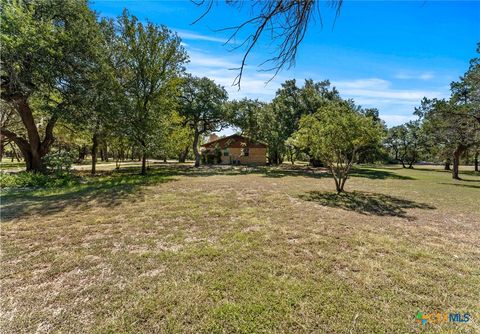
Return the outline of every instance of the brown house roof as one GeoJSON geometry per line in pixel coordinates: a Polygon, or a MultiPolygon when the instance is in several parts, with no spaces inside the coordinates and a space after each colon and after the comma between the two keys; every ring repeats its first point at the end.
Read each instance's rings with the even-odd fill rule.
{"type": "Polygon", "coordinates": [[[217,139],[201,145],[201,147],[208,148],[213,148],[217,147],[221,149],[228,148],[242,148],[246,147],[251,148],[265,148],[268,146],[265,144],[246,137],[236,134],[233,135],[217,139]]]}

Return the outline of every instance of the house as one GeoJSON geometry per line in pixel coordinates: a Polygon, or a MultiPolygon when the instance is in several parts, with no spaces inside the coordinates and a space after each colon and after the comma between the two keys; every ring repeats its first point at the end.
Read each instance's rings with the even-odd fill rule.
{"type": "Polygon", "coordinates": [[[266,155],[267,145],[265,144],[237,134],[212,140],[200,146],[204,163],[211,164],[245,164],[266,165],[266,155]]]}

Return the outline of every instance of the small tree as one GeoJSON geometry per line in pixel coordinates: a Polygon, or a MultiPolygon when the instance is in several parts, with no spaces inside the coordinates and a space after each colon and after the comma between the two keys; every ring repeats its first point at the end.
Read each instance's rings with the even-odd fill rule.
{"type": "Polygon", "coordinates": [[[182,87],[180,113],[185,119],[185,124],[189,126],[193,133],[193,149],[195,156],[195,167],[199,167],[200,163],[200,154],[198,147],[200,136],[220,130],[227,125],[228,115],[228,109],[226,105],[228,95],[224,88],[206,77],[202,78],[187,76],[182,87]]]}
{"type": "Polygon", "coordinates": [[[344,191],[344,186],[348,177],[351,167],[358,159],[358,155],[363,149],[372,145],[379,145],[382,134],[382,128],[376,123],[372,122],[370,118],[354,110],[351,105],[344,102],[331,102],[317,111],[315,114],[302,117],[299,130],[295,135],[295,139],[298,144],[308,150],[313,157],[324,162],[330,171],[334,179],[336,187],[336,191],[340,193],[344,191]]]}

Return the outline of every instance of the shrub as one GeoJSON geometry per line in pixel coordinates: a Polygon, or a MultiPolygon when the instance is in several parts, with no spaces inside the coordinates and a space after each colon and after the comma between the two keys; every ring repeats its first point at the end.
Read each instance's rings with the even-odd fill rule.
{"type": "Polygon", "coordinates": [[[215,160],[215,161],[217,164],[221,164],[222,160],[222,151],[218,148],[216,148],[214,152],[215,160]]]}
{"type": "Polygon", "coordinates": [[[69,172],[75,160],[73,154],[65,150],[59,150],[59,151],[52,153],[47,154],[43,159],[44,164],[47,170],[58,174],[60,173],[69,172]]]}
{"type": "Polygon", "coordinates": [[[214,164],[215,158],[215,156],[210,153],[211,154],[207,154],[206,157],[206,163],[209,164],[214,164]]]}

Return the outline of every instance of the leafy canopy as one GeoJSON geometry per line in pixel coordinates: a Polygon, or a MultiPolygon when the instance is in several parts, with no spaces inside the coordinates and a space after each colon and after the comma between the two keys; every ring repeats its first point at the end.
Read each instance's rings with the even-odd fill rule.
{"type": "Polygon", "coordinates": [[[314,114],[303,116],[300,122],[300,127],[294,137],[298,146],[308,150],[312,156],[324,162],[330,170],[335,180],[337,191],[342,192],[346,180],[351,167],[358,157],[358,153],[363,149],[372,145],[378,145],[383,133],[382,128],[377,122],[372,122],[371,118],[360,113],[353,109],[349,103],[343,101],[341,102],[331,102],[325,105],[314,114]]]}

